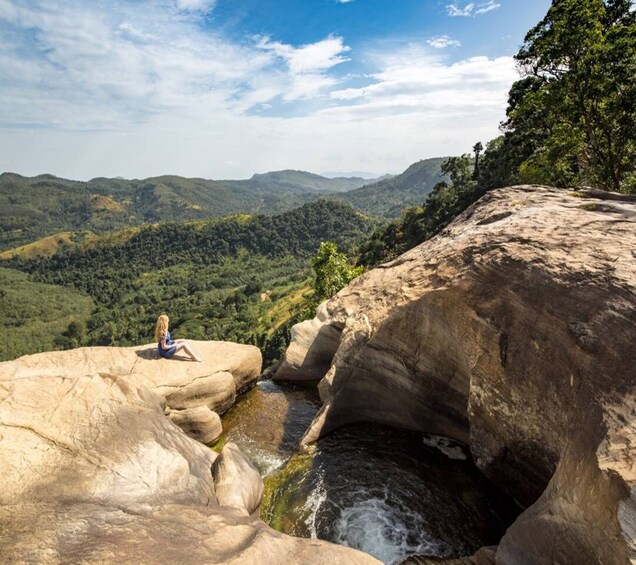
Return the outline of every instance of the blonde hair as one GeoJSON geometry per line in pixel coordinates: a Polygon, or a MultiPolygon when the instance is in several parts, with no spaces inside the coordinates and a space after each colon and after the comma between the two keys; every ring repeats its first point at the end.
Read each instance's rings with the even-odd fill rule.
{"type": "Polygon", "coordinates": [[[166,334],[168,330],[169,324],[169,318],[166,314],[161,314],[156,322],[154,338],[155,336],[155,341],[159,342],[166,334]]]}

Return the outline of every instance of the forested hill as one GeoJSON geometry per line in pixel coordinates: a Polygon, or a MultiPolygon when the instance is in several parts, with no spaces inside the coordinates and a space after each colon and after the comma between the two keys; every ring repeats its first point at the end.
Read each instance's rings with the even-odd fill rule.
{"type": "MultiPolygon", "coordinates": [[[[275,331],[303,309],[304,297],[311,287],[311,258],[324,240],[336,241],[343,250],[351,250],[369,235],[376,224],[369,218],[345,204],[321,200],[278,215],[239,215],[213,220],[147,225],[91,238],[48,257],[1,261],[0,265],[28,273],[30,287],[21,281],[22,274],[5,269],[7,280],[14,281],[10,304],[22,304],[19,342],[0,350],[0,360],[36,351],[85,345],[133,345],[150,341],[155,320],[161,312],[169,313],[176,338],[215,339],[259,344],[269,360],[274,360],[287,343],[275,331]],[[50,306],[49,319],[58,311],[69,327],[48,328],[49,342],[41,342],[41,310],[26,293],[32,293],[32,287],[39,290],[38,303],[50,306]],[[58,307],[59,297],[74,296],[90,305],[89,295],[96,307],[82,310],[69,325],[67,308],[58,307]],[[44,298],[45,289],[50,293],[51,301],[44,298]]],[[[15,333],[10,317],[0,321],[0,332],[15,333]]]]}
{"type": "Polygon", "coordinates": [[[350,204],[356,208],[368,214],[387,217],[398,217],[405,207],[421,204],[431,192],[436,184],[445,179],[440,169],[445,158],[433,158],[418,161],[401,174],[348,192],[337,197],[350,204]]]}
{"type": "Polygon", "coordinates": [[[181,264],[195,265],[207,265],[220,262],[229,257],[235,257],[242,252],[261,255],[271,258],[291,256],[301,259],[314,255],[322,241],[334,241],[345,250],[367,238],[376,224],[369,218],[342,203],[321,200],[279,215],[231,216],[216,220],[176,223],[167,222],[102,237],[63,251],[48,258],[42,257],[29,260],[14,259],[6,262],[7,266],[35,274],[37,281],[76,287],[103,303],[116,300],[126,285],[125,281],[134,281],[141,273],[181,264]]]}
{"type": "Polygon", "coordinates": [[[326,191],[337,192],[363,185],[364,179],[329,179],[300,171],[284,171],[255,176],[247,181],[219,181],[173,176],[166,176],[137,180],[97,178],[87,182],[73,181],[46,175],[29,178],[11,173],[0,174],[0,250],[16,247],[59,232],[73,231],[78,229],[102,232],[147,222],[206,219],[238,213],[278,213],[306,203],[326,191]]]}

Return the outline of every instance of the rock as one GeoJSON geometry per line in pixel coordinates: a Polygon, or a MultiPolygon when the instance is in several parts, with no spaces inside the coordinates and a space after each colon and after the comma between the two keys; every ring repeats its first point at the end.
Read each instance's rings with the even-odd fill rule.
{"type": "Polygon", "coordinates": [[[218,502],[222,506],[234,507],[251,514],[257,511],[260,505],[264,489],[263,481],[258,471],[242,453],[236,444],[228,443],[223,448],[220,455],[213,464],[212,469],[218,502]]]}
{"type": "Polygon", "coordinates": [[[164,416],[158,397],[146,388],[139,388],[118,377],[106,375],[66,377],[7,378],[0,372],[0,463],[2,482],[0,505],[14,505],[24,501],[87,501],[115,506],[133,503],[177,503],[216,504],[213,481],[209,469],[216,456],[211,450],[189,439],[164,416]]]}
{"type": "Polygon", "coordinates": [[[354,565],[380,565],[379,561],[358,551],[319,540],[298,539],[281,534],[271,529],[263,522],[250,517],[236,509],[175,504],[158,506],[134,505],[125,508],[75,503],[66,505],[53,504],[23,505],[17,508],[0,506],[0,544],[3,565],[44,564],[83,564],[164,565],[168,563],[183,565],[215,564],[219,563],[249,565],[261,564],[274,565],[304,564],[313,565],[331,565],[343,563],[354,565]]]}
{"type": "Polygon", "coordinates": [[[326,311],[322,306],[317,309],[316,318],[294,325],[291,331],[291,342],[286,352],[284,361],[273,376],[274,380],[284,381],[289,376],[293,380],[318,380],[322,378],[329,368],[331,360],[339,346],[340,340],[340,330],[325,322],[328,318],[326,311]]]}
{"type": "Polygon", "coordinates": [[[168,416],[171,421],[178,426],[190,437],[204,444],[208,444],[216,440],[222,433],[222,426],[220,416],[205,406],[198,406],[193,408],[189,408],[182,410],[170,410],[168,416]]]}
{"type": "MultiPolygon", "coordinates": [[[[163,398],[144,386],[134,384],[128,378],[105,374],[49,374],[38,376],[36,370],[21,375],[13,363],[13,374],[6,374],[0,364],[0,541],[0,561],[5,565],[31,563],[45,564],[114,563],[129,564],[276,563],[331,563],[378,564],[376,560],[360,552],[319,541],[296,539],[280,534],[243,510],[218,505],[211,467],[218,455],[189,437],[164,416],[163,398]]],[[[231,461],[241,473],[245,471],[241,458],[230,448],[224,452],[225,472],[231,471],[231,461]]],[[[103,352],[115,360],[118,356],[112,347],[103,352]]],[[[254,506],[254,498],[245,495],[246,504],[254,506]]],[[[82,358],[96,359],[83,351],[82,358]]],[[[233,477],[224,476],[230,484],[233,477]]]]}
{"type": "MultiPolygon", "coordinates": [[[[158,357],[155,344],[136,347],[91,347],[25,356],[13,361],[0,363],[0,375],[19,378],[51,376],[71,378],[77,376],[104,374],[119,376],[132,384],[149,388],[159,395],[169,409],[183,410],[204,406],[220,415],[233,405],[237,394],[255,383],[261,371],[262,357],[259,349],[253,346],[213,341],[191,341],[193,349],[203,358],[203,362],[197,363],[178,356],[169,360],[158,357]]],[[[202,430],[195,430],[196,418],[188,420],[187,433],[209,437],[210,416],[205,420],[201,420],[202,430]]],[[[179,421],[187,422],[182,417],[179,421]]]]}
{"type": "Polygon", "coordinates": [[[228,372],[220,371],[212,375],[197,377],[182,386],[165,391],[165,400],[167,405],[178,410],[184,410],[202,406],[220,413],[224,413],[234,404],[236,397],[236,388],[233,375],[228,372]]]}
{"type": "Polygon", "coordinates": [[[324,405],[304,439],[314,441],[340,426],[359,421],[370,421],[452,438],[468,444],[476,464],[491,480],[529,507],[501,540],[496,563],[625,563],[636,558],[636,431],[636,322],[636,198],[589,191],[571,192],[532,185],[491,191],[433,239],[358,278],[321,307],[316,320],[299,328],[279,371],[285,380],[312,378],[329,366],[319,388],[324,405]],[[323,336],[340,334],[339,345],[325,347],[323,336]]]}

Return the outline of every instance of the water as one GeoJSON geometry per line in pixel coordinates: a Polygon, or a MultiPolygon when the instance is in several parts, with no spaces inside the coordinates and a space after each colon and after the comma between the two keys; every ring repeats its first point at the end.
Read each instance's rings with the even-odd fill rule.
{"type": "Polygon", "coordinates": [[[470,555],[481,546],[496,544],[518,512],[512,503],[492,487],[475,468],[461,447],[443,438],[401,431],[374,425],[357,425],[338,430],[324,439],[309,453],[298,453],[298,442],[321,404],[315,390],[264,381],[245,395],[223,419],[225,431],[220,443],[233,440],[244,450],[265,477],[266,490],[261,510],[262,518],[277,530],[293,535],[323,539],[365,551],[385,563],[396,563],[406,556],[416,554],[444,557],[470,555]]]}
{"type": "Polygon", "coordinates": [[[317,389],[292,385],[280,385],[270,380],[261,380],[256,386],[239,397],[236,404],[222,417],[223,433],[213,448],[219,450],[227,442],[235,442],[265,477],[282,465],[297,452],[300,439],[321,405],[317,389]]]}

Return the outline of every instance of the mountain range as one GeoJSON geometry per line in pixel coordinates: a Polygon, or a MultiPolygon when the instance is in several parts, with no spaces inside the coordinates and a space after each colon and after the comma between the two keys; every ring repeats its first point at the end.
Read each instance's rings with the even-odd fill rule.
{"type": "Polygon", "coordinates": [[[218,218],[231,214],[273,214],[283,212],[321,198],[340,200],[370,215],[389,217],[398,216],[404,207],[421,202],[441,178],[441,158],[422,160],[409,167],[404,173],[393,177],[371,180],[360,177],[343,177],[329,178],[302,171],[288,170],[257,174],[247,180],[212,180],[174,176],[162,176],[145,179],[95,178],[86,182],[70,180],[48,175],[29,177],[7,172],[0,175],[0,251],[21,253],[20,247],[46,238],[44,247],[56,249],[56,243],[67,241],[78,230],[100,233],[147,223],[218,218]]]}

